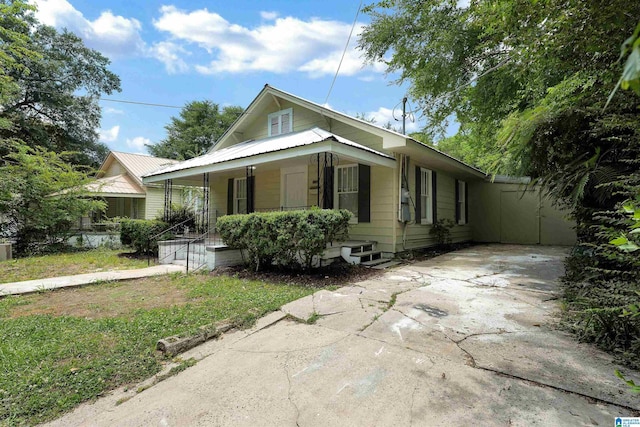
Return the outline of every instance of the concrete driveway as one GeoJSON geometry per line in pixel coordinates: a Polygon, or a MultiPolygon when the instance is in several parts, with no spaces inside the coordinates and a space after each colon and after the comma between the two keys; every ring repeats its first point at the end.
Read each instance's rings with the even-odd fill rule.
{"type": "MultiPolygon", "coordinates": [[[[386,272],[383,276],[330,292],[325,290],[289,304],[258,322],[254,329],[227,334],[222,340],[208,343],[182,355],[200,360],[195,366],[140,393],[119,391],[92,404],[87,404],[50,425],[158,426],[213,425],[254,426],[271,425],[330,426],[335,425],[392,426],[493,425],[613,425],[615,416],[638,416],[640,397],[629,392],[614,375],[615,365],[609,356],[556,330],[558,303],[556,299],[565,248],[489,245],[474,247],[386,272]],[[308,320],[314,312],[320,315],[315,324],[305,324],[295,319],[308,320]],[[114,404],[123,397],[132,397],[118,406],[114,404]]],[[[640,380],[638,373],[625,370],[631,379],[640,380]]]]}

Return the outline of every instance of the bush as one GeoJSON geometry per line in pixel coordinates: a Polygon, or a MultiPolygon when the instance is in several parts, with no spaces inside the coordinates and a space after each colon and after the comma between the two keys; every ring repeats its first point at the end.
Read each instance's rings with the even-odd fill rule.
{"type": "Polygon", "coordinates": [[[158,254],[158,239],[153,237],[170,227],[168,224],[162,221],[156,220],[144,220],[122,219],[120,223],[120,235],[121,243],[132,247],[140,254],[158,254]]]}
{"type": "Polygon", "coordinates": [[[329,210],[313,209],[306,211],[294,211],[263,213],[254,213],[247,215],[230,215],[219,218],[217,224],[217,229],[225,243],[233,248],[246,251],[248,258],[248,262],[258,270],[261,266],[275,264],[287,267],[293,267],[302,266],[309,269],[324,251],[328,243],[338,238],[346,238],[348,230],[348,223],[352,214],[346,210],[329,210]]]}
{"type": "MultiPolygon", "coordinates": [[[[196,215],[193,208],[183,205],[173,204],[172,203],[170,211],[170,216],[166,222],[168,223],[169,227],[183,223],[183,227],[188,227],[190,231],[195,231],[197,226],[196,219],[196,215]]],[[[164,221],[163,214],[159,214],[155,219],[159,221],[164,221]]]]}
{"type": "Polygon", "coordinates": [[[455,222],[450,219],[438,219],[432,226],[429,232],[430,235],[434,236],[438,244],[443,245],[447,245],[452,243],[451,233],[451,229],[455,226],[455,222]]]}

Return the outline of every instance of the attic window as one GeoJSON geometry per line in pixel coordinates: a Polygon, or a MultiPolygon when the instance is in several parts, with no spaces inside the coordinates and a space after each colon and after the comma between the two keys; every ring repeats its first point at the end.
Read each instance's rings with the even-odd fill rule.
{"type": "Polygon", "coordinates": [[[274,136],[288,133],[292,132],[292,128],[293,114],[292,108],[287,109],[279,111],[268,115],[268,136],[274,136]]]}

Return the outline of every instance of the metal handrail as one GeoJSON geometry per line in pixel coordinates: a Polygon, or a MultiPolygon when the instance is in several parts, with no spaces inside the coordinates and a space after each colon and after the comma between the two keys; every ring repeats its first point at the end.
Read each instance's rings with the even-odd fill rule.
{"type": "Polygon", "coordinates": [[[192,220],[191,218],[183,221],[177,224],[173,225],[173,226],[158,233],[149,238],[150,241],[155,239],[162,235],[167,233],[175,228],[177,228],[192,220]]]}
{"type": "MultiPolygon", "coordinates": [[[[196,237],[190,239],[185,243],[181,246],[171,252],[174,254],[174,255],[181,250],[186,248],[186,271],[188,274],[189,270],[189,246],[199,240],[203,239],[211,233],[211,230],[208,231],[196,237]]],[[[197,270],[203,266],[204,264],[199,265],[194,271],[197,270]]]]}
{"type": "Polygon", "coordinates": [[[152,236],[147,239],[147,265],[150,266],[151,253],[150,250],[150,243],[158,238],[171,231],[181,226],[184,226],[184,224],[190,221],[192,221],[192,219],[187,219],[164,230],[152,236]]]}

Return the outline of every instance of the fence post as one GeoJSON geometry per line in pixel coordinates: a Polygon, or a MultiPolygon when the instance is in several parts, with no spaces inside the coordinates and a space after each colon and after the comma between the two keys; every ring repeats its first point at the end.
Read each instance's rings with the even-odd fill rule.
{"type": "Polygon", "coordinates": [[[189,255],[190,251],[189,249],[190,243],[188,240],[187,244],[186,253],[186,273],[188,273],[189,269],[189,255]]]}

